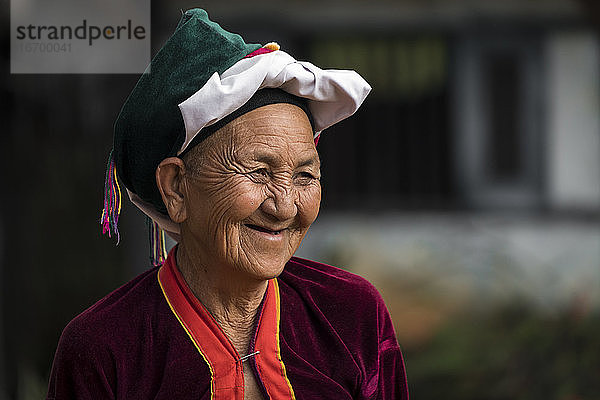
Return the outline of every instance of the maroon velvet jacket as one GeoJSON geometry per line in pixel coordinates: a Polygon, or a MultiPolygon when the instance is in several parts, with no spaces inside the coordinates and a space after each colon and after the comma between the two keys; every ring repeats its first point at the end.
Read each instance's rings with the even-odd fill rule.
{"type": "MultiPolygon", "coordinates": [[[[408,399],[407,385],[402,357],[388,312],[379,294],[373,286],[361,277],[331,266],[294,257],[288,263],[274,286],[278,288],[278,343],[283,372],[297,399],[408,399]]],[[[62,334],[54,360],[47,399],[214,399],[213,368],[194,342],[165,296],[163,279],[159,285],[158,267],[144,273],[107,296],[70,322],[62,334]]],[[[266,376],[257,371],[257,361],[248,360],[256,376],[266,376]]],[[[259,377],[258,382],[266,399],[268,382],[262,382],[259,377]]],[[[174,259],[171,254],[164,267],[174,259]]]]}

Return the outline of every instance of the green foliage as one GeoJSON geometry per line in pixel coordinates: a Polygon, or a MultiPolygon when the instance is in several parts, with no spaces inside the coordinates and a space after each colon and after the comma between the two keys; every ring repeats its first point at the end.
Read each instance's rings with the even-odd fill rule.
{"type": "Polygon", "coordinates": [[[567,311],[551,316],[543,316],[517,302],[482,315],[462,316],[447,323],[429,343],[417,349],[409,349],[404,352],[412,398],[420,399],[507,399],[530,400],[536,399],[589,400],[600,398],[600,314],[583,315],[575,311],[567,311]]]}

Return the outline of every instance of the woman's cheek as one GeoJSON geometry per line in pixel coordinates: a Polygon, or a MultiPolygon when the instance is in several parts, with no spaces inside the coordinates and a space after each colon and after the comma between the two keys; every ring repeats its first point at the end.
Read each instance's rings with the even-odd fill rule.
{"type": "Polygon", "coordinates": [[[238,220],[242,220],[248,217],[256,211],[260,206],[265,197],[262,189],[258,188],[254,185],[240,185],[239,189],[233,197],[232,199],[231,215],[232,219],[238,220]]]}
{"type": "Polygon", "coordinates": [[[310,226],[314,221],[319,213],[321,198],[321,187],[319,181],[308,187],[300,193],[298,206],[302,225],[306,227],[310,226]]]}

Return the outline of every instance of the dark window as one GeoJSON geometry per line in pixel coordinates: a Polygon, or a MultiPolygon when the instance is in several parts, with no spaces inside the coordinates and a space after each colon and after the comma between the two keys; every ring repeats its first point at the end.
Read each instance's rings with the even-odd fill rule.
{"type": "Polygon", "coordinates": [[[487,159],[486,166],[486,174],[492,182],[500,182],[513,181],[521,176],[521,139],[523,132],[521,132],[520,113],[522,107],[519,94],[521,86],[518,54],[504,54],[500,53],[486,57],[484,67],[484,89],[487,96],[487,118],[489,137],[486,150],[487,159]]]}
{"type": "Polygon", "coordinates": [[[446,206],[451,198],[450,137],[448,118],[448,79],[445,41],[439,38],[388,38],[367,40],[339,39],[315,40],[308,50],[308,58],[323,68],[348,68],[357,70],[373,87],[372,92],[356,115],[327,130],[318,145],[322,155],[323,187],[323,206],[334,208],[425,208],[446,206]]]}

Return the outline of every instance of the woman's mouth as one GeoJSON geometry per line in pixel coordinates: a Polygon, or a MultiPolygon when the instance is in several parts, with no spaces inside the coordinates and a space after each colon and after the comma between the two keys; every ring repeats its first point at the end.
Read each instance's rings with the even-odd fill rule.
{"type": "Polygon", "coordinates": [[[263,227],[256,225],[250,224],[246,224],[247,227],[254,230],[261,232],[266,233],[273,235],[277,235],[281,233],[283,231],[281,230],[273,230],[263,227]]]}

